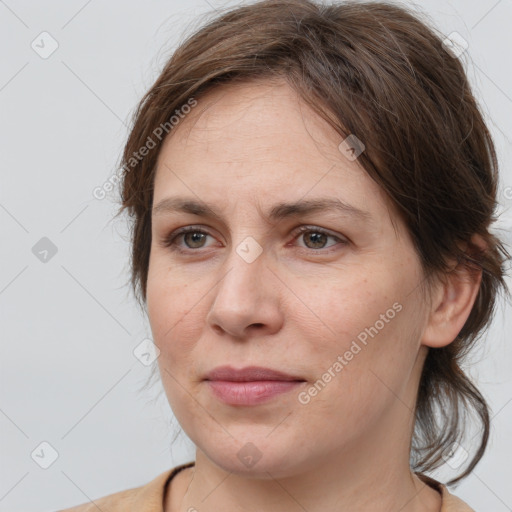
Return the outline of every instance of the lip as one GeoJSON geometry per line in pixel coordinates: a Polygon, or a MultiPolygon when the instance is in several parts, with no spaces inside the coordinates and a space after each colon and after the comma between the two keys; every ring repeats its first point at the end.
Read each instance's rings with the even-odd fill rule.
{"type": "Polygon", "coordinates": [[[216,368],[208,374],[205,380],[214,396],[229,405],[251,406],[260,404],[295,389],[306,381],[299,377],[268,368],[254,366],[238,369],[226,366],[216,368]]]}
{"type": "Polygon", "coordinates": [[[251,366],[240,369],[236,369],[230,366],[220,366],[209,372],[204,380],[213,381],[249,382],[258,381],[302,381],[306,380],[299,376],[290,375],[279,371],[268,368],[256,366],[251,366]]]}

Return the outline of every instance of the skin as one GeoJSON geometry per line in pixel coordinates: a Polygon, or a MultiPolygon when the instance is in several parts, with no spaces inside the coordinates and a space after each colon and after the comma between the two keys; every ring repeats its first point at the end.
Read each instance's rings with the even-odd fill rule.
{"type": "Polygon", "coordinates": [[[441,495],[418,479],[409,468],[409,450],[414,422],[413,410],[423,363],[429,348],[449,344],[461,329],[475,300],[480,277],[454,273],[446,283],[436,283],[429,302],[420,286],[425,278],[409,234],[390,202],[357,162],[346,159],[337,148],[343,138],[307,107],[284,81],[225,85],[208,93],[167,138],[158,157],[153,206],[168,197],[183,196],[215,205],[222,220],[180,212],[152,212],[152,241],[147,288],[147,308],[154,340],[160,351],[159,367],[166,396],[179,423],[196,446],[196,466],[177,474],[166,496],[165,511],[309,511],[440,511],[441,495]],[[204,379],[206,372],[226,363],[238,368],[254,364],[298,375],[307,381],[294,390],[257,406],[230,406],[215,398],[204,379]],[[271,224],[262,216],[276,203],[323,197],[338,198],[368,213],[372,220],[364,222],[350,215],[326,211],[284,219],[271,224]],[[299,402],[298,394],[311,388],[348,349],[366,327],[373,326],[395,303],[402,307],[355,356],[306,404],[299,402]],[[179,236],[175,241],[183,253],[164,246],[163,240],[180,227],[194,225],[208,236],[179,236]],[[249,235],[261,246],[262,253],[250,264],[235,251],[249,235]],[[253,443],[262,457],[249,468],[236,456],[246,443],[253,443]],[[315,232],[315,226],[328,230],[335,238],[323,237],[315,232]],[[296,233],[297,226],[312,226],[310,232],[296,233]]]}

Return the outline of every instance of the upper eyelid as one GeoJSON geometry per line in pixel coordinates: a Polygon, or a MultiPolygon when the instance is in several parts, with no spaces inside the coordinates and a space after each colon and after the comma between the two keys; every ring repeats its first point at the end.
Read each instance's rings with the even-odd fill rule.
{"type": "MultiPolygon", "coordinates": [[[[335,237],[343,237],[343,235],[338,234],[330,229],[315,225],[302,225],[293,229],[292,232],[300,234],[305,231],[317,231],[325,233],[327,235],[335,237]]],[[[179,235],[188,232],[195,231],[210,235],[211,236],[210,230],[215,228],[206,228],[200,225],[187,225],[175,229],[169,232],[168,236],[175,235],[179,235]]]]}

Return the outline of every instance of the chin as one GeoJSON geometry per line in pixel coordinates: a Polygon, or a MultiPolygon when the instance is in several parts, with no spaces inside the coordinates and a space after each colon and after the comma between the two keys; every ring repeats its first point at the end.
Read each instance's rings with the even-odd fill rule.
{"type": "Polygon", "coordinates": [[[253,441],[248,440],[252,437],[245,435],[246,442],[229,438],[227,445],[221,446],[219,442],[209,450],[202,450],[205,456],[213,463],[227,472],[246,477],[266,480],[279,477],[285,477],[297,472],[302,465],[311,464],[290,456],[290,452],[294,452],[293,447],[288,445],[276,436],[273,440],[266,437],[268,433],[266,432],[260,436],[252,436],[253,441]]]}

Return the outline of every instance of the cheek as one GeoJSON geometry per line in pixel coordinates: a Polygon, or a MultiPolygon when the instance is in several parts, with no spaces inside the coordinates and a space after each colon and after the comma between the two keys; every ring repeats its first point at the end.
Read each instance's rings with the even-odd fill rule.
{"type": "Polygon", "coordinates": [[[207,310],[208,298],[204,292],[213,286],[202,279],[195,280],[187,273],[173,270],[165,263],[158,266],[155,261],[150,263],[147,288],[147,311],[154,342],[160,351],[158,362],[164,386],[172,407],[179,407],[180,403],[188,401],[188,396],[184,389],[194,386],[205,357],[203,347],[198,345],[198,341],[203,336],[207,310]]]}
{"type": "MultiPolygon", "coordinates": [[[[373,274],[368,269],[359,276],[353,274],[342,281],[331,281],[330,286],[324,289],[317,288],[307,296],[306,303],[312,304],[315,315],[309,312],[300,319],[291,304],[289,315],[298,325],[308,351],[304,354],[310,362],[313,380],[318,383],[318,396],[326,407],[330,402],[335,410],[345,410],[352,406],[360,408],[388,396],[393,397],[392,390],[400,390],[411,371],[418,348],[418,334],[417,323],[421,322],[421,310],[417,294],[410,293],[412,279],[406,275],[390,271],[373,274]]],[[[306,286],[299,293],[306,293],[306,286]]],[[[308,311],[302,305],[301,310],[308,311]]]]}
{"type": "Polygon", "coordinates": [[[200,325],[199,321],[191,324],[191,319],[196,316],[199,308],[197,303],[195,308],[193,304],[198,302],[199,298],[195,301],[187,284],[179,281],[178,275],[167,269],[161,269],[154,265],[150,264],[148,275],[147,290],[147,311],[154,342],[159,349],[163,358],[168,364],[173,362],[179,354],[186,354],[189,343],[187,339],[191,339],[192,334],[190,330],[191,325],[200,325]],[[184,329],[185,323],[189,329],[184,329]]]}
{"type": "Polygon", "coordinates": [[[163,387],[170,406],[180,423],[197,421],[195,409],[196,405],[189,394],[194,392],[191,388],[191,380],[197,357],[194,351],[201,327],[199,296],[195,301],[192,295],[194,290],[188,290],[188,286],[176,279],[174,274],[169,271],[163,272],[150,271],[148,276],[147,297],[147,311],[154,342],[160,351],[158,362],[163,387]]]}
{"type": "Polygon", "coordinates": [[[338,352],[348,350],[352,341],[358,339],[363,342],[369,336],[367,329],[372,327],[377,322],[378,331],[389,330],[388,326],[399,316],[396,310],[401,307],[392,305],[401,299],[400,293],[392,279],[386,278],[381,275],[372,274],[371,269],[361,269],[360,273],[353,272],[330,276],[319,284],[317,280],[302,279],[294,285],[294,295],[301,300],[290,301],[288,305],[287,317],[303,331],[304,339],[315,345],[315,350],[319,349],[338,352]],[[380,319],[383,314],[384,321],[380,319]]]}

